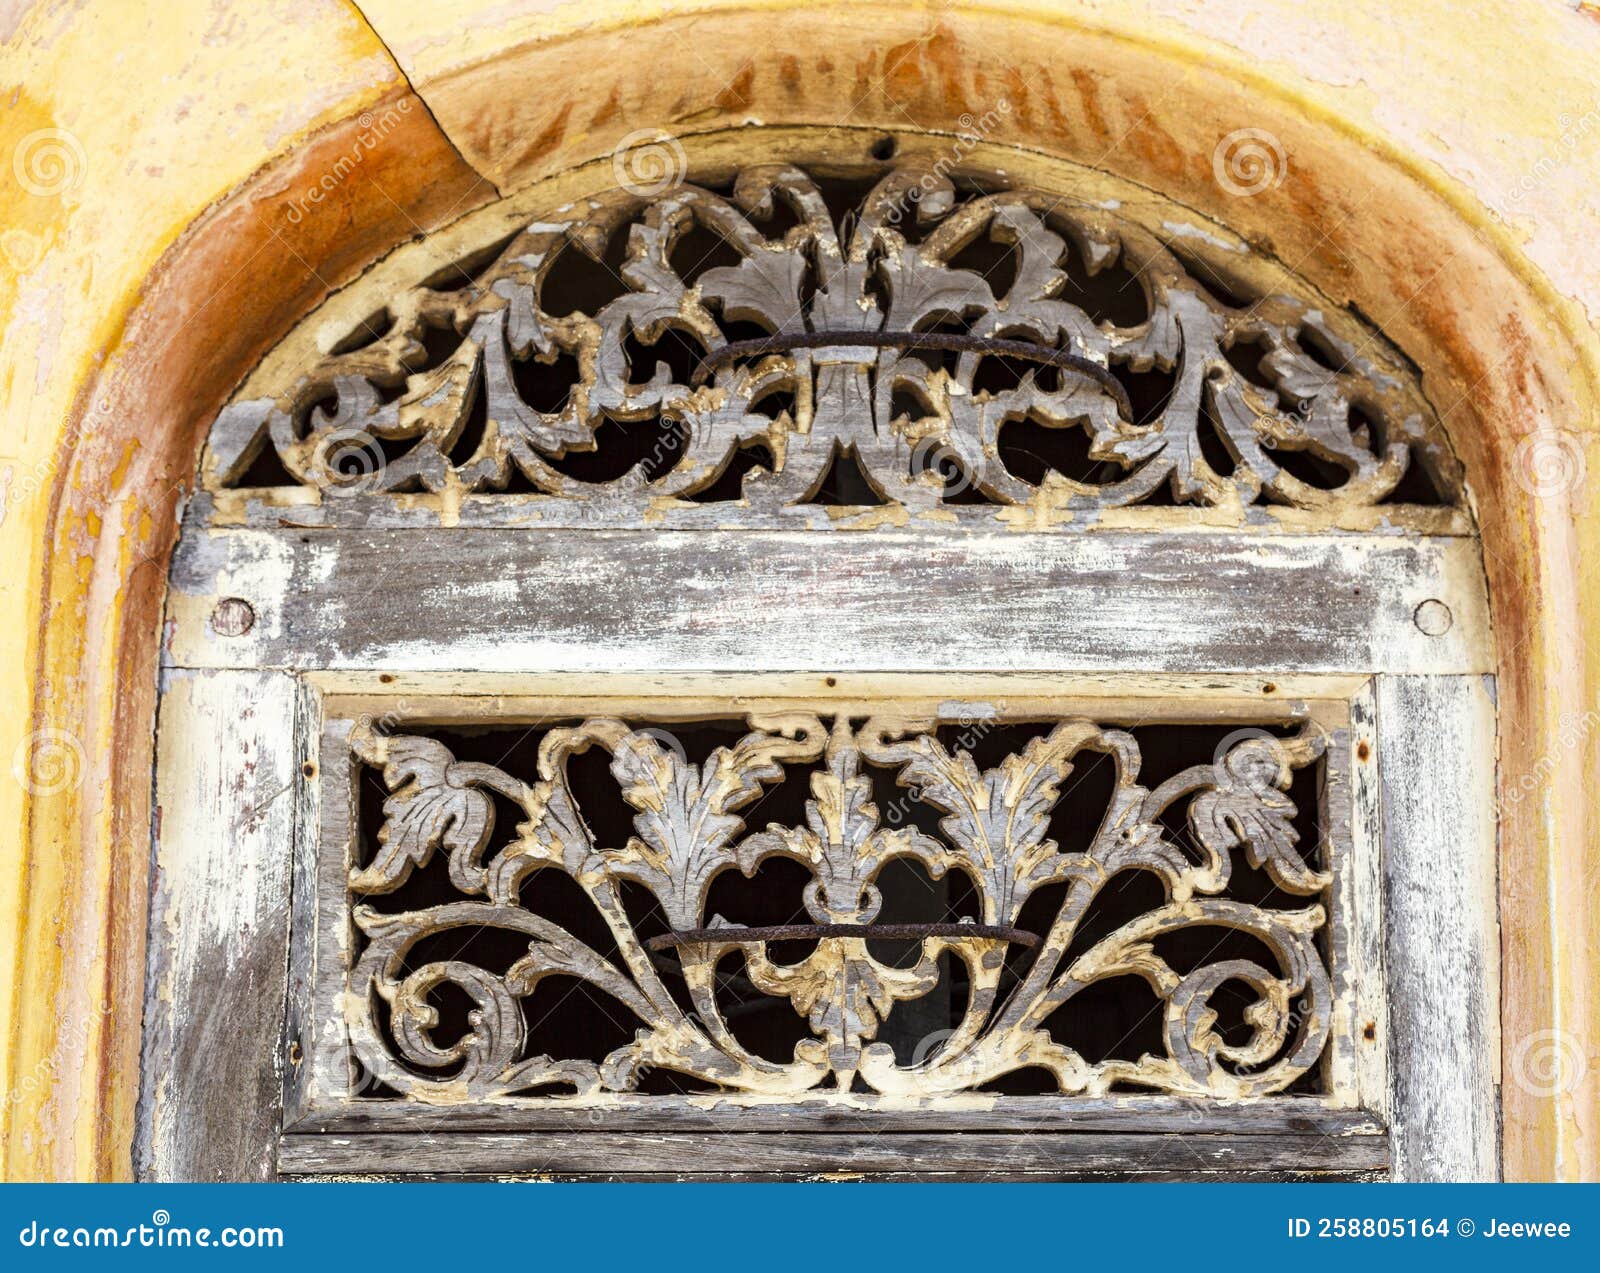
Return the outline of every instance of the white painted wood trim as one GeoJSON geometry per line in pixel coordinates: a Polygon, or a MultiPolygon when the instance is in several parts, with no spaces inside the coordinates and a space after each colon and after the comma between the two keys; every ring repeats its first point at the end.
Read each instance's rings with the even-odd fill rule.
{"type": "Polygon", "coordinates": [[[1398,1179],[1488,1179],[1498,1175],[1498,1020],[1492,686],[1482,584],[1472,541],[1375,537],[1185,537],[1181,547],[1129,537],[918,536],[918,553],[894,536],[617,534],[268,532],[197,533],[175,570],[159,748],[157,868],[138,1169],[161,1178],[259,1178],[270,1174],[285,1081],[295,1122],[316,1112],[282,1039],[285,967],[290,968],[291,1034],[304,1027],[306,951],[289,957],[284,933],[292,855],[302,897],[316,868],[320,783],[300,782],[297,796],[271,799],[317,762],[322,709],[448,695],[467,716],[515,712],[544,696],[727,698],[781,678],[799,694],[875,700],[897,684],[913,697],[957,677],[963,698],[999,696],[1062,700],[1147,696],[1153,720],[1294,715],[1309,700],[1349,704],[1350,854],[1335,902],[1351,916],[1350,978],[1339,1000],[1359,1042],[1332,1058],[1337,1085],[1394,1128],[1398,1179]],[[249,599],[258,622],[243,636],[219,636],[210,615],[223,596],[249,599]],[[1441,600],[1452,614],[1449,629],[1430,636],[1414,617],[1421,600],[1441,600]],[[225,1102],[232,1130],[211,1127],[225,1102]]]}
{"type": "Polygon", "coordinates": [[[1381,776],[1386,896],[1385,926],[1391,1068],[1390,1108],[1395,1142],[1395,1178],[1402,1180],[1478,1181],[1499,1179],[1499,1021],[1497,881],[1497,830],[1493,806],[1495,709],[1489,677],[1406,676],[1381,678],[1377,685],[1378,765],[1381,776]]]}
{"type": "Polygon", "coordinates": [[[1351,970],[1355,1077],[1354,1082],[1362,1107],[1386,1121],[1391,1117],[1389,1098],[1389,1026],[1387,976],[1384,960],[1386,920],[1381,786],[1378,761],[1377,678],[1366,682],[1349,700],[1349,738],[1351,809],[1349,870],[1339,887],[1343,903],[1350,906],[1355,917],[1350,927],[1352,938],[1348,956],[1351,970]]]}
{"type": "Polygon", "coordinates": [[[181,543],[174,566],[165,659],[174,666],[409,671],[838,671],[871,670],[1204,673],[1468,673],[1492,670],[1486,597],[1474,541],[1455,538],[1131,534],[1114,536],[836,535],[795,532],[517,532],[458,529],[434,534],[413,531],[201,532],[181,543]],[[219,635],[212,616],[223,598],[240,598],[254,610],[254,625],[240,635],[219,635]]]}
{"type": "Polygon", "coordinates": [[[275,672],[174,672],[166,675],[159,721],[153,881],[139,1116],[135,1142],[135,1170],[143,1178],[188,1181],[273,1179],[283,1080],[284,989],[289,923],[290,871],[300,759],[294,727],[297,691],[293,677],[275,672]]]}

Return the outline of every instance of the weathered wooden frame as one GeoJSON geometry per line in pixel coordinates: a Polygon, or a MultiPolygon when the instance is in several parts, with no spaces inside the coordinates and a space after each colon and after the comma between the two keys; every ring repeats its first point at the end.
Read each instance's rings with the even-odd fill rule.
{"type": "MultiPolygon", "coordinates": [[[[670,731],[679,723],[746,710],[769,718],[786,712],[857,716],[903,713],[970,724],[976,712],[991,720],[1087,720],[1125,726],[1188,723],[1302,725],[1324,740],[1319,799],[1327,825],[1328,864],[1336,889],[1325,898],[1327,943],[1334,974],[1331,1035],[1316,1064],[1329,1094],[1286,1103],[1286,1111],[1306,1112],[1307,1104],[1342,1110],[1377,1107],[1382,1075],[1367,1064],[1375,1052],[1357,1044],[1357,985],[1377,983],[1378,966],[1365,967],[1358,918],[1379,908],[1359,902],[1356,887],[1364,873],[1349,832],[1354,800],[1348,703],[1317,699],[1264,706],[1254,698],[1223,699],[1068,697],[1046,692],[1040,678],[965,675],[949,680],[943,698],[925,696],[930,678],[888,674],[873,677],[870,696],[817,684],[816,678],[779,675],[689,679],[667,695],[646,692],[629,678],[544,678],[570,686],[567,694],[524,696],[512,676],[491,696],[407,695],[345,694],[335,687],[309,705],[320,721],[317,809],[302,818],[319,833],[298,843],[311,860],[298,865],[290,963],[297,972],[297,998],[290,1006],[290,1046],[304,1055],[291,1074],[285,1109],[286,1127],[404,1129],[436,1121],[417,1106],[351,1101],[347,1005],[354,988],[349,961],[350,873],[357,860],[357,811],[351,741],[358,734],[392,737],[443,725],[523,724],[566,718],[629,718],[670,731]],[[905,693],[908,678],[924,683],[924,697],[905,693]]],[[[1072,1122],[1076,1100],[1006,1097],[999,1101],[965,1090],[934,1097],[918,1094],[841,1098],[837,1092],[779,1096],[729,1092],[716,1097],[668,1100],[625,1093],[591,1093],[564,1098],[510,1096],[452,1101],[449,1114],[500,1130],[508,1117],[522,1127],[673,1131],[697,1112],[739,1129],[879,1132],[885,1113],[910,1127],[969,1111],[1022,1121],[1041,1130],[1072,1122]]],[[[1187,1109],[1228,1102],[1228,1092],[1180,1100],[1187,1109]]],[[[1145,1101],[1124,1102],[1125,1109],[1143,1109],[1145,1101]]]]}
{"type": "MultiPolygon", "coordinates": [[[[982,683],[1079,704],[1168,703],[1177,717],[1253,721],[1335,709],[1350,748],[1349,865],[1337,881],[1356,974],[1341,1038],[1360,1038],[1320,1122],[1297,1100],[1200,1111],[1202,1171],[1373,1173],[1392,1163],[1398,1177],[1496,1175],[1494,862],[1491,652],[1481,564],[1467,509],[1397,507],[1334,517],[1286,516],[1270,506],[1244,522],[1212,510],[1146,508],[1046,525],[969,511],[913,525],[891,513],[809,509],[790,530],[728,508],[672,518],[531,523],[521,497],[396,495],[308,506],[305,491],[207,492],[195,500],[171,573],[158,802],[170,791],[177,821],[160,833],[140,1163],[151,1174],[271,1175],[275,1172],[576,1172],[897,1170],[838,1130],[907,1137],[926,1171],[1167,1172],[1194,1159],[1171,1129],[1197,1111],[1159,1099],[1004,1098],[993,1111],[938,1112],[940,1133],[915,1111],[850,1112],[739,1109],[739,1154],[709,1148],[732,1104],[617,1104],[575,1130],[531,1107],[376,1112],[345,1109],[308,1094],[301,1047],[316,959],[298,941],[342,759],[323,732],[364,702],[383,712],[409,694],[468,713],[515,714],[541,694],[625,704],[695,694],[724,699],[736,674],[753,694],[796,676],[805,690],[870,700],[982,683]],[[221,734],[223,766],[195,764],[213,799],[269,770],[284,778],[227,824],[266,838],[247,899],[256,909],[221,950],[224,971],[246,970],[244,996],[223,1021],[193,998],[216,980],[215,953],[160,937],[226,879],[192,839],[206,828],[181,769],[197,723],[208,741],[221,734]],[[185,1017],[247,1032],[258,1050],[227,1059],[237,1072],[199,1083],[195,1066],[218,1050],[185,1017]],[[242,1087],[255,1094],[239,1136],[217,1136],[207,1100],[234,1101],[242,1087]],[[293,878],[282,860],[282,800],[298,788],[293,878]],[[250,726],[251,713],[292,702],[295,728],[250,726]],[[1469,850],[1440,868],[1441,836],[1464,824],[1469,850]],[[284,1012],[273,967],[288,967],[288,1033],[275,1034],[284,1012]],[[281,1053],[281,1075],[250,1065],[281,1053]]],[[[279,347],[248,384],[301,358],[350,309],[414,273],[415,257],[478,244],[497,222],[527,210],[510,200],[475,226],[400,252],[279,347]]],[[[739,160],[742,141],[707,149],[739,160]]]]}
{"type": "Polygon", "coordinates": [[[1193,532],[1169,555],[1157,534],[1028,537],[927,532],[910,543],[878,535],[400,531],[267,531],[232,528],[187,536],[174,567],[159,748],[157,874],[138,1163],[145,1176],[260,1179],[278,1174],[781,1174],[852,1171],[988,1175],[1391,1174],[1400,1179],[1497,1176],[1492,686],[1482,584],[1470,538],[1193,532]],[[772,690],[854,700],[948,692],[1028,694],[1081,705],[1138,699],[1170,719],[1284,719],[1319,706],[1348,722],[1351,769],[1350,866],[1335,883],[1354,920],[1351,956],[1357,1048],[1339,1101],[1266,1100],[1212,1110],[1169,1098],[1006,1098],[996,1110],[878,1113],[791,1113],[654,1098],[644,1123],[620,1100],[614,1116],[519,1110],[407,1110],[379,1116],[304,1102],[297,1047],[311,961],[290,944],[292,899],[308,897],[330,774],[319,738],[335,715],[424,701],[468,717],[515,715],[536,698],[707,701],[772,690]],[[877,589],[808,595],[797,570],[831,580],[879,579],[877,589]],[[382,594],[348,586],[378,560],[397,572],[382,594]],[[1417,613],[1427,601],[1450,612],[1449,629],[1430,637],[1417,613]],[[636,571],[600,601],[594,581],[631,563],[636,571]],[[256,618],[247,632],[222,621],[241,599],[256,618]],[[672,607],[691,593],[715,598],[690,614],[672,607]]]}

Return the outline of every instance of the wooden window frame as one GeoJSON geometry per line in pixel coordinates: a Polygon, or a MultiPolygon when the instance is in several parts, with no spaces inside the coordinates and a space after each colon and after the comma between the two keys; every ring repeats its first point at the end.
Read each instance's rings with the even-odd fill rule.
{"type": "Polygon", "coordinates": [[[1471,538],[1199,531],[1054,535],[473,531],[267,531],[234,527],[185,537],[174,566],[158,745],[156,877],[137,1164],[142,1176],[192,1179],[361,1174],[781,1175],[851,1171],[925,1175],[1324,1175],[1486,1179],[1498,1176],[1493,685],[1481,572],[1471,538]],[[1339,1111],[1269,1100],[1210,1111],[1162,1098],[1045,1098],[1037,1110],[1006,1103],[993,1116],[934,1113],[900,1122],[770,1132],[698,1111],[680,1128],[547,1125],[521,1112],[482,1122],[441,1111],[402,1115],[409,1134],[366,1114],[297,1105],[309,964],[289,943],[327,811],[325,724],[361,704],[443,696],[494,713],[520,694],[732,694],[753,680],[845,695],[1004,685],[1088,704],[1138,697],[1186,719],[1288,713],[1296,703],[1336,704],[1348,713],[1352,767],[1351,869],[1335,885],[1363,895],[1354,952],[1360,1037],[1373,1058],[1355,1065],[1358,1099],[1339,1111]],[[810,577],[881,579],[870,595],[807,591],[810,577]],[[350,585],[384,562],[383,586],[350,585]],[[686,612],[684,598],[710,595],[716,602],[686,612]],[[594,579],[627,581],[599,595],[594,579]]]}

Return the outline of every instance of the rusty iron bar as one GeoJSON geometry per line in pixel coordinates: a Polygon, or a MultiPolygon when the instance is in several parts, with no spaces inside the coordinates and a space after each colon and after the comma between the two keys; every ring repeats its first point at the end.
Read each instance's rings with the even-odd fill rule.
{"type": "Polygon", "coordinates": [[[900,924],[798,924],[750,927],[736,926],[682,930],[659,935],[646,941],[645,946],[652,952],[702,942],[724,941],[746,943],[833,938],[857,938],[865,940],[919,940],[930,937],[982,938],[1003,940],[1027,948],[1037,946],[1041,939],[1036,933],[1011,927],[958,923],[900,924]]]}
{"type": "Polygon", "coordinates": [[[959,333],[937,332],[871,332],[830,330],[784,334],[733,342],[702,357],[691,378],[692,388],[703,385],[713,370],[736,359],[803,349],[858,346],[941,352],[972,352],[986,355],[1015,357],[1078,372],[1092,378],[1114,398],[1124,418],[1132,423],[1134,412],[1125,387],[1104,366],[1066,350],[1054,349],[1024,341],[982,337],[959,333]]]}

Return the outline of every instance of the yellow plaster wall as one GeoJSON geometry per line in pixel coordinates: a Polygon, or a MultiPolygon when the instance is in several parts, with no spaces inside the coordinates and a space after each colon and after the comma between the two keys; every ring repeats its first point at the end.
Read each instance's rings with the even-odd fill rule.
{"type": "MultiPolygon", "coordinates": [[[[18,1012],[15,997],[58,953],[96,938],[66,926],[64,914],[24,914],[24,892],[50,897],[52,872],[67,873],[82,846],[64,838],[53,853],[24,859],[21,829],[48,817],[65,800],[103,801],[105,756],[77,732],[57,734],[37,696],[42,558],[52,502],[72,443],[67,426],[74,403],[117,352],[122,330],[157,264],[205,212],[258,169],[331,122],[358,113],[406,86],[403,76],[353,6],[330,0],[263,5],[171,0],[155,5],[123,2],[22,6],[0,36],[0,383],[0,661],[0,944],[9,972],[0,978],[0,1017],[10,1025],[0,1075],[8,1112],[27,1111],[46,1090],[59,1102],[96,1099],[74,1091],[74,1077],[25,1031],[51,1024],[18,1012]]],[[[99,1047],[107,1013],[80,995],[58,1005],[78,1026],[79,1050],[89,1055],[99,1047]]],[[[116,585],[85,556],[77,566],[84,592],[116,585]]],[[[136,521],[125,528],[122,551],[136,558],[152,529],[136,521]]],[[[8,1133],[30,1151],[27,1121],[13,1119],[8,1133]]],[[[96,1164],[79,1157],[61,1165],[79,1176],[93,1174],[96,1164]]],[[[268,251],[248,265],[266,272],[282,266],[268,251]]],[[[85,526],[85,542],[104,544],[101,524],[85,526]]],[[[139,430],[161,430],[162,419],[140,420],[139,430]]],[[[202,296],[192,318],[210,322],[202,296]]]]}
{"type": "MultiPolygon", "coordinates": [[[[0,829],[0,950],[12,963],[0,978],[7,1171],[21,1176],[126,1174],[120,1154],[131,1115],[124,1078],[138,1022],[98,1008],[126,997],[127,970],[100,968],[107,938],[81,896],[115,891],[106,876],[145,847],[107,805],[117,699],[129,674],[91,626],[120,621],[122,591],[144,554],[161,558],[153,501],[118,502],[118,489],[137,484],[144,442],[173,427],[169,408],[107,392],[119,360],[160,355],[155,277],[206,232],[223,236],[239,200],[288,199],[306,175],[284,175],[338,126],[415,91],[424,107],[405,126],[444,193],[426,213],[380,187],[325,214],[349,219],[349,269],[395,240],[579,154],[600,153],[643,121],[679,131],[744,119],[948,128],[982,86],[1018,97],[1014,142],[1049,132],[1105,168],[1151,171],[1173,138],[1150,128],[1163,107],[1098,84],[1096,59],[1153,47],[1175,65],[1240,86],[1227,115],[1201,122],[1215,134],[1253,125],[1251,99],[1371,148],[1374,162],[1402,166],[1462,217],[1463,260],[1439,262],[1441,274],[1493,253],[1534,297],[1552,369],[1492,366],[1495,376],[1539,376],[1581,416],[1581,462],[1598,472],[1590,421],[1599,307],[1600,19],[1558,0],[1068,0],[835,6],[836,39],[817,39],[815,0],[468,0],[448,8],[392,1],[95,0],[15,5],[0,25],[0,573],[0,829]],[[1082,49],[1082,103],[1067,111],[1030,81],[1023,49],[1069,61],[1082,49]],[[630,87],[583,90],[618,71],[579,60],[597,48],[636,67],[630,87]],[[105,436],[122,451],[85,468],[66,462],[105,436]],[[363,220],[387,199],[403,210],[376,232],[363,220]],[[75,634],[103,663],[88,667],[69,658],[75,634]],[[1098,133],[1072,133],[1079,116],[1104,112],[1098,133]],[[74,474],[93,471],[101,487],[73,493],[74,474]]],[[[1587,736],[1529,801],[1541,846],[1529,859],[1549,906],[1548,932],[1524,924],[1507,949],[1544,969],[1550,1005],[1532,1018],[1577,1035],[1585,1074],[1600,1066],[1593,1013],[1597,882],[1576,863],[1596,836],[1571,775],[1600,769],[1600,739],[1587,736]]],[[[1582,639],[1600,604],[1587,545],[1600,527],[1600,503],[1584,483],[1569,516],[1545,517],[1537,556],[1512,536],[1488,543],[1505,577],[1532,577],[1552,594],[1526,659],[1566,664],[1563,682],[1530,672],[1530,694],[1552,711],[1592,706],[1600,658],[1582,639]]],[[[1508,1166],[1535,1175],[1593,1175],[1600,1160],[1592,1080],[1546,1112],[1508,1104],[1508,1166]]],[[[279,218],[222,268],[217,295],[244,279],[328,268],[279,218]]],[[[1387,210],[1310,190],[1297,215],[1383,218],[1387,210]]],[[[170,305],[174,326],[221,321],[193,285],[170,305]]],[[[1422,328],[1449,320],[1427,308],[1426,283],[1392,298],[1422,328]]],[[[1266,199],[1231,211],[1269,223],[1282,209],[1266,199]]],[[[1203,184],[1206,155],[1186,167],[1203,184]]],[[[1513,437],[1543,420],[1508,422],[1513,437]]]]}

